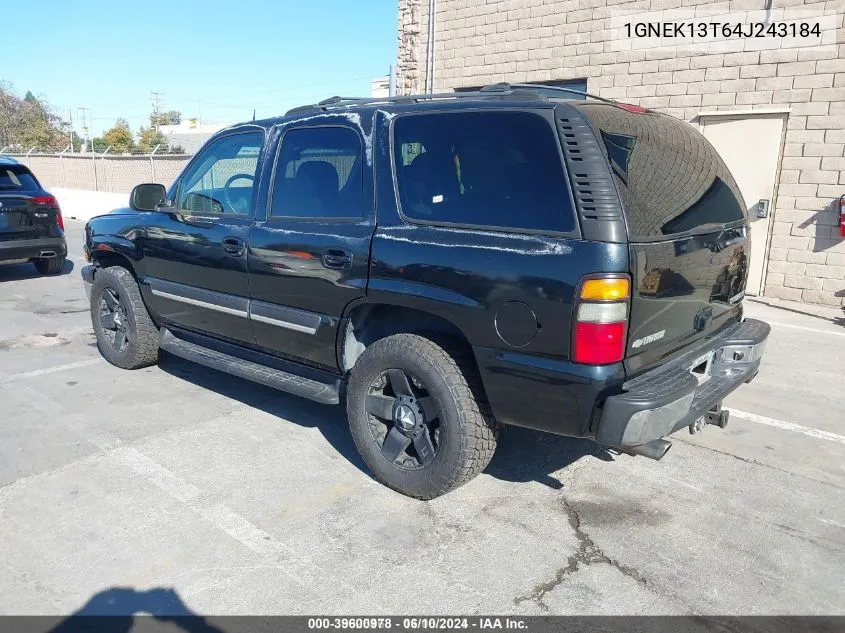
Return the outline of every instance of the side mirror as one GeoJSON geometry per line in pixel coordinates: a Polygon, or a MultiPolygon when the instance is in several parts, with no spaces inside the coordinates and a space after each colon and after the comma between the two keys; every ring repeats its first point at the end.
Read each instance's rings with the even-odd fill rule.
{"type": "Polygon", "coordinates": [[[163,185],[155,183],[145,183],[137,185],[133,188],[130,194],[130,207],[135,210],[140,211],[156,211],[159,205],[165,204],[166,198],[166,190],[163,185]]]}

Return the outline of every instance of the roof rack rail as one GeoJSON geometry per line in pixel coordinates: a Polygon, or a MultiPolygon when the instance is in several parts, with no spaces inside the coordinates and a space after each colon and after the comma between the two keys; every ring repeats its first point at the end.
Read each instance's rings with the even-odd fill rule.
{"type": "Polygon", "coordinates": [[[390,97],[348,97],[334,96],[323,100],[315,104],[299,106],[287,111],[286,115],[317,111],[326,111],[330,109],[355,105],[369,105],[383,103],[415,103],[438,100],[472,98],[513,97],[547,101],[548,97],[540,93],[538,89],[559,91],[563,93],[574,94],[609,103],[618,103],[613,100],[600,97],[586,92],[564,87],[539,84],[510,84],[504,82],[483,87],[478,90],[467,91],[402,95],[390,97]]]}
{"type": "Polygon", "coordinates": [[[545,90],[552,90],[559,91],[564,93],[580,95],[603,102],[614,104],[618,104],[619,102],[615,100],[602,97],[583,91],[567,87],[541,84],[497,84],[508,86],[512,88],[527,89],[534,89],[541,88],[545,90]]]}

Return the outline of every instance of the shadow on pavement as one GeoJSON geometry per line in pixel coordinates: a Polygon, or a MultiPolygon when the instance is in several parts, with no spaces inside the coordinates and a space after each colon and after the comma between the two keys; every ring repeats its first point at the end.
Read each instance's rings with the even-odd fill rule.
{"type": "Polygon", "coordinates": [[[135,616],[141,615],[143,620],[152,615],[152,620],[160,622],[171,622],[180,628],[191,633],[222,633],[221,629],[210,624],[187,607],[174,589],[160,587],[144,591],[140,591],[127,587],[113,587],[94,595],[85,605],[51,629],[50,633],[74,633],[84,631],[94,631],[110,633],[128,633],[133,627],[135,616]]]}
{"type": "Polygon", "coordinates": [[[193,363],[170,354],[162,353],[158,366],[165,372],[201,387],[228,397],[282,419],[279,424],[290,422],[306,428],[316,428],[336,451],[369,477],[369,472],[358,454],[348,428],[343,400],[340,405],[333,406],[323,405],[193,363]]]}
{"type": "MultiPolygon", "coordinates": [[[[338,406],[322,405],[202,366],[190,362],[169,354],[162,354],[159,365],[162,370],[174,376],[248,405],[289,422],[308,428],[316,428],[337,452],[368,476],[372,476],[357,451],[348,428],[343,399],[338,406]]],[[[592,441],[559,436],[517,427],[507,427],[501,432],[496,454],[484,472],[500,480],[512,482],[536,481],[557,489],[563,485],[550,475],[586,456],[593,456],[606,461],[612,460],[612,456],[592,441]]]]}
{"type": "Polygon", "coordinates": [[[556,489],[563,488],[562,483],[553,477],[552,473],[565,468],[584,457],[592,457],[611,462],[614,457],[601,446],[587,439],[565,437],[518,427],[505,427],[500,434],[496,454],[484,472],[500,480],[515,482],[525,482],[534,481],[556,489]]]}
{"type": "Polygon", "coordinates": [[[58,274],[52,275],[41,275],[32,263],[10,264],[4,264],[0,265],[0,282],[13,281],[17,281],[41,277],[58,277],[70,274],[74,269],[74,263],[70,259],[66,259],[63,269],[58,274]]]}

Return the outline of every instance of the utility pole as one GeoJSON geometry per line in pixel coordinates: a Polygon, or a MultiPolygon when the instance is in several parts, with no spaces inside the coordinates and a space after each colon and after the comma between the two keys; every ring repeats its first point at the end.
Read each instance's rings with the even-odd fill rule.
{"type": "MultiPolygon", "coordinates": [[[[77,108],[81,113],[83,134],[86,140],[86,145],[90,146],[90,150],[93,154],[93,142],[90,135],[90,129],[86,123],[86,114],[91,111],[87,108],[77,108]]],[[[88,118],[90,122],[90,114],[88,114],[88,118]]]]}
{"type": "Polygon", "coordinates": [[[160,132],[159,131],[159,124],[160,102],[163,95],[162,93],[151,91],[151,96],[153,104],[154,118],[154,125],[156,133],[160,132]]]}
{"type": "Polygon", "coordinates": [[[72,108],[69,108],[69,133],[70,151],[72,154],[74,150],[73,145],[73,136],[74,132],[73,127],[72,108]]]}
{"type": "Polygon", "coordinates": [[[96,156],[93,144],[93,139],[91,135],[91,128],[88,126],[92,125],[92,120],[90,116],[90,110],[87,108],[77,108],[82,113],[83,131],[85,135],[87,144],[89,144],[92,157],[93,177],[95,190],[99,191],[99,186],[97,173],[96,156]],[[88,123],[86,126],[86,112],[87,114],[88,123]]]}

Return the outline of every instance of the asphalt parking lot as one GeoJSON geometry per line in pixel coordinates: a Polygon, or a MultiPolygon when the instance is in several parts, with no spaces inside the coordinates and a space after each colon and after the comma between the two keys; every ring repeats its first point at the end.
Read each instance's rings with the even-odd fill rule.
{"type": "Polygon", "coordinates": [[[760,377],[727,400],[733,412],[728,429],[707,428],[702,435],[679,434],[662,462],[605,453],[591,443],[507,428],[487,472],[451,495],[426,503],[407,499],[375,483],[357,456],[340,407],[323,407],[166,356],[158,367],[128,373],[104,362],[96,349],[80,276],[82,223],[67,221],[71,256],[64,275],[43,279],[30,265],[0,266],[0,568],[0,614],[68,614],[109,600],[128,611],[234,614],[330,613],[335,614],[576,614],[845,614],[845,315],[841,310],[762,300],[747,302],[747,314],[772,322],[773,329],[760,377]]]}

